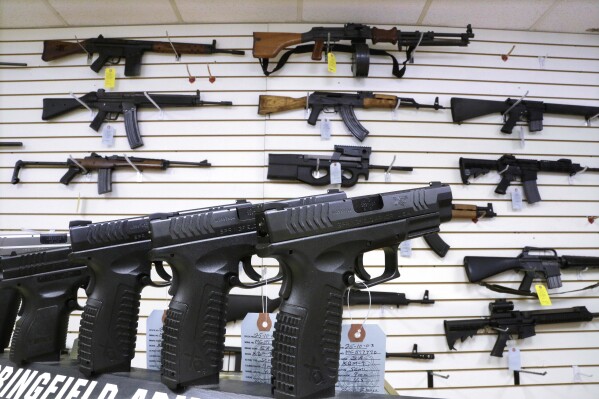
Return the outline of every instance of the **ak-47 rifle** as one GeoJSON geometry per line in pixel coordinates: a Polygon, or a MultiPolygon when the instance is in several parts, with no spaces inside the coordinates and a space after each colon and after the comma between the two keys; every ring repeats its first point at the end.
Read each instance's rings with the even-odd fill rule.
{"type": "Polygon", "coordinates": [[[141,107],[189,107],[209,105],[224,105],[229,106],[233,103],[229,101],[212,102],[201,100],[199,89],[195,95],[159,94],[149,94],[145,92],[107,92],[103,88],[95,92],[90,92],[79,98],[43,98],[43,107],[42,120],[49,120],[77,109],[86,109],[85,105],[93,109],[97,108],[98,112],[89,126],[95,131],[99,130],[104,121],[115,121],[120,114],[124,115],[125,129],[130,148],[134,149],[143,145],[143,141],[139,130],[137,114],[137,109],[141,107]]]}
{"type": "Polygon", "coordinates": [[[16,161],[11,182],[12,184],[16,184],[20,182],[19,173],[22,168],[31,166],[38,167],[67,167],[68,169],[64,176],[59,180],[62,184],[67,185],[72,181],[74,177],[80,174],[86,174],[94,170],[98,170],[98,194],[104,194],[112,191],[112,173],[114,169],[128,168],[132,168],[132,164],[141,171],[145,169],[156,170],[164,170],[171,166],[189,166],[208,167],[212,165],[205,160],[199,163],[191,162],[173,161],[162,159],[157,159],[134,157],[128,157],[115,155],[103,157],[94,152],[90,155],[83,158],[70,158],[65,162],[16,161]]]}
{"type": "Polygon", "coordinates": [[[400,108],[432,109],[437,110],[446,108],[438,104],[438,96],[433,104],[419,104],[414,98],[396,97],[398,96],[362,91],[351,93],[327,92],[315,91],[307,97],[294,98],[283,96],[260,95],[258,114],[265,115],[289,110],[310,108],[311,112],[307,121],[311,125],[315,125],[321,112],[331,109],[340,114],[342,120],[348,129],[358,140],[363,141],[370,132],[358,121],[354,112],[354,108],[375,109],[396,109],[399,101],[400,108]]]}
{"type": "Polygon", "coordinates": [[[117,64],[125,57],[125,76],[139,76],[141,69],[141,58],[145,52],[166,53],[175,53],[178,59],[181,54],[205,54],[224,53],[240,55],[244,55],[245,51],[237,50],[216,49],[216,39],[210,44],[204,44],[169,42],[116,39],[105,38],[101,34],[98,37],[76,42],[69,42],[58,40],[48,40],[44,41],[42,60],[48,62],[73,54],[87,54],[90,59],[96,52],[100,56],[89,66],[94,72],[98,72],[106,63],[117,64]]]}
{"type": "Polygon", "coordinates": [[[392,74],[399,79],[404,75],[407,63],[411,60],[413,51],[420,46],[467,46],[473,35],[471,25],[467,26],[465,33],[436,33],[432,31],[424,32],[417,31],[413,32],[401,31],[394,27],[388,30],[355,23],[349,23],[341,27],[315,27],[304,33],[254,32],[253,54],[254,58],[259,58],[263,71],[266,76],[282,68],[292,54],[312,53],[312,60],[321,60],[323,52],[340,52],[351,53],[353,62],[352,69],[354,76],[361,77],[368,76],[371,55],[390,57],[393,63],[392,74]],[[371,40],[373,44],[382,43],[390,43],[398,46],[399,52],[406,46],[406,58],[401,69],[395,56],[384,50],[372,49],[366,44],[366,40],[371,40]],[[314,44],[301,45],[289,50],[281,57],[273,70],[268,71],[269,59],[275,57],[285,48],[295,44],[314,42],[314,44]],[[341,41],[350,41],[351,45],[337,44],[341,41]]]}
{"type": "MultiPolygon", "coordinates": [[[[493,210],[493,204],[489,202],[485,208],[470,204],[452,204],[452,219],[470,219],[477,223],[480,218],[492,218],[498,215],[493,210]]],[[[445,257],[450,247],[439,235],[437,232],[423,236],[424,239],[431,249],[440,257],[445,257]]]]}
{"type": "Polygon", "coordinates": [[[333,155],[328,156],[297,154],[269,154],[267,178],[272,179],[287,180],[294,179],[315,186],[319,186],[331,184],[331,164],[339,163],[341,174],[341,187],[353,187],[358,181],[359,177],[363,176],[365,180],[368,180],[370,170],[381,170],[412,171],[413,167],[387,166],[370,164],[371,147],[335,145],[333,155]],[[315,173],[322,173],[321,177],[315,177],[315,173]]]}
{"type": "Polygon", "coordinates": [[[508,98],[506,101],[497,101],[462,98],[451,98],[451,109],[453,121],[459,123],[477,117],[495,113],[501,113],[504,119],[504,123],[501,129],[502,133],[511,134],[516,124],[519,120],[527,121],[530,132],[543,131],[543,114],[556,114],[582,116],[588,121],[599,114],[599,107],[582,106],[576,105],[547,103],[540,101],[521,100],[508,98]]]}

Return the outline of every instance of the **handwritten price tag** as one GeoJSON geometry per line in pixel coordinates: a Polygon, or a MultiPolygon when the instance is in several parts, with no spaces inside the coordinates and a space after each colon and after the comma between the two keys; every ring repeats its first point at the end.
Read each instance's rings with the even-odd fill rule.
{"type": "Polygon", "coordinates": [[[336,73],[336,58],[334,54],[335,53],[329,52],[327,56],[328,62],[328,72],[335,73],[336,73]]]}
{"type": "Polygon", "coordinates": [[[552,304],[548,293],[546,287],[542,284],[535,284],[535,289],[537,293],[539,301],[542,306],[551,306],[552,304]]]}
{"type": "Polygon", "coordinates": [[[112,89],[115,87],[116,75],[116,69],[114,68],[106,68],[105,71],[104,83],[104,87],[108,89],[112,89]]]}

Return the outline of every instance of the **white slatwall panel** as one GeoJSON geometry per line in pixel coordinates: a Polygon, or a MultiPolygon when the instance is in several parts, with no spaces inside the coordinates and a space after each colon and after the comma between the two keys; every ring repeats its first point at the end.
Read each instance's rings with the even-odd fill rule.
{"type": "MultiPolygon", "coordinates": [[[[309,24],[220,24],[212,25],[144,26],[96,28],[0,30],[0,61],[29,62],[30,68],[0,68],[0,139],[25,142],[23,149],[0,149],[0,232],[9,233],[25,228],[66,230],[69,220],[87,218],[96,221],[227,203],[238,198],[271,200],[323,192],[320,188],[284,182],[265,182],[267,154],[273,152],[330,153],[334,144],[358,144],[346,131],[338,116],[333,116],[333,140],[321,142],[318,129],[306,124],[300,111],[262,117],[256,114],[259,94],[301,96],[312,90],[370,90],[407,96],[428,104],[438,95],[445,106],[453,95],[502,100],[507,96],[516,97],[529,90],[529,98],[574,104],[599,105],[599,38],[595,35],[532,33],[475,29],[476,38],[468,48],[422,48],[402,81],[392,77],[386,59],[374,59],[369,79],[353,79],[347,55],[338,54],[338,74],[327,74],[325,65],[309,61],[309,55],[297,56],[275,76],[265,78],[251,55],[252,31],[307,31],[309,24]],[[102,33],[107,36],[164,40],[165,28],[174,40],[204,42],[216,37],[219,47],[247,49],[246,57],[221,55],[206,57],[183,56],[198,81],[188,84],[185,66],[167,55],[146,54],[141,77],[124,79],[122,67],[117,67],[117,90],[191,93],[201,89],[204,100],[233,100],[235,107],[167,110],[163,120],[152,110],[140,111],[140,127],[145,145],[133,153],[140,156],[196,161],[206,158],[214,165],[209,169],[173,168],[163,173],[145,173],[141,185],[133,172],[116,172],[112,195],[97,196],[94,179],[81,178],[66,188],[57,182],[63,172],[49,169],[24,169],[20,186],[8,183],[16,159],[57,161],[95,151],[105,154],[129,152],[122,121],[111,124],[118,130],[114,148],[102,148],[100,136],[88,128],[89,114],[77,111],[48,123],[40,120],[42,98],[84,93],[102,87],[103,77],[90,71],[82,55],[44,64],[40,59],[42,40],[92,37],[102,33]],[[515,43],[517,47],[507,63],[499,58],[515,43]],[[213,85],[207,81],[206,62],[217,79],[213,85]],[[541,70],[537,56],[550,55],[541,70]]],[[[499,217],[489,222],[454,221],[442,227],[443,237],[453,248],[445,259],[436,258],[421,240],[415,240],[413,258],[402,258],[401,279],[379,286],[377,290],[406,292],[409,298],[420,298],[427,288],[436,302],[435,306],[415,305],[398,309],[384,306],[371,311],[370,319],[381,324],[388,336],[387,351],[409,351],[415,342],[421,350],[438,354],[435,361],[393,360],[387,362],[387,380],[402,394],[456,398],[533,398],[575,396],[582,399],[599,396],[599,321],[582,324],[539,327],[537,336],[521,342],[523,367],[548,371],[547,376],[521,375],[521,387],[515,387],[506,360],[489,357],[493,336],[481,335],[460,345],[457,353],[448,351],[441,326],[444,319],[485,315],[494,293],[468,283],[460,263],[465,255],[515,256],[523,245],[549,246],[570,254],[599,256],[599,223],[590,224],[586,217],[599,214],[599,177],[589,174],[577,176],[571,186],[565,176],[543,174],[538,181],[543,202],[513,213],[508,197],[493,194],[498,175],[491,173],[469,186],[462,186],[456,161],[460,155],[493,159],[505,153],[545,159],[572,158],[581,163],[599,168],[599,126],[586,127],[580,118],[546,116],[544,131],[526,135],[526,148],[521,148],[518,137],[499,134],[499,115],[486,116],[460,126],[452,124],[449,112],[401,110],[397,121],[386,111],[357,111],[358,117],[371,132],[364,144],[374,148],[373,163],[387,164],[396,153],[399,164],[417,167],[412,173],[396,173],[392,183],[384,183],[383,174],[374,172],[370,180],[348,190],[350,195],[414,188],[436,179],[451,184],[456,202],[494,202],[499,217]],[[436,389],[426,389],[426,372],[430,368],[452,376],[447,380],[435,378],[436,389]],[[573,382],[571,365],[579,365],[586,375],[581,384],[573,382]]],[[[146,288],[143,293],[135,366],[145,366],[145,323],[151,310],[169,305],[166,289],[146,288]]],[[[599,310],[599,293],[595,290],[554,298],[554,307],[585,305],[593,311],[599,310]]],[[[588,271],[580,276],[566,271],[563,277],[567,288],[580,288],[599,279],[599,271],[588,271]]],[[[240,322],[228,326],[227,345],[240,344],[240,322]]],[[[80,312],[71,316],[69,343],[76,337],[80,312]]],[[[376,251],[365,258],[367,263],[380,269],[383,256],[376,251]]],[[[517,287],[518,274],[497,277],[494,281],[517,287]]],[[[534,301],[517,298],[515,302],[520,309],[539,308],[534,301]]],[[[366,308],[358,307],[353,317],[366,315],[366,308]]],[[[461,28],[440,28],[436,30],[461,32],[461,28]]]]}

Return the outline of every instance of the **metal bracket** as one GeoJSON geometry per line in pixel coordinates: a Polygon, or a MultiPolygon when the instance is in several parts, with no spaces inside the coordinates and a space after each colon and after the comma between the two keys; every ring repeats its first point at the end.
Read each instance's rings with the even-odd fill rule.
{"type": "Polygon", "coordinates": [[[434,378],[432,377],[439,377],[444,379],[448,379],[450,376],[449,374],[445,375],[437,373],[431,370],[428,370],[427,372],[428,388],[434,388],[434,378]]]}
{"type": "Polygon", "coordinates": [[[515,370],[513,371],[514,375],[514,385],[520,385],[520,373],[532,374],[541,376],[545,376],[547,373],[547,371],[542,372],[538,372],[526,370],[515,370]]]}

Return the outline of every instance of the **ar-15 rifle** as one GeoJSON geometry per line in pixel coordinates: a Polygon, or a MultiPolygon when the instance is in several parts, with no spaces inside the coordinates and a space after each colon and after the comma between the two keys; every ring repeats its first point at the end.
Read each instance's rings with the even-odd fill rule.
{"type": "Polygon", "coordinates": [[[86,265],[71,264],[67,259],[71,251],[70,247],[63,247],[0,258],[0,293],[6,289],[16,291],[23,299],[20,314],[22,315],[16,323],[11,345],[10,360],[18,365],[38,361],[59,361],[61,352],[65,347],[69,316],[73,310],[80,309],[77,303],[77,290],[87,285],[89,276],[86,265]]]}
{"type": "Polygon", "coordinates": [[[508,98],[504,101],[483,100],[453,97],[451,100],[451,109],[453,121],[459,123],[477,117],[494,113],[501,113],[504,119],[504,123],[501,129],[502,133],[511,134],[516,124],[519,120],[527,121],[530,132],[543,131],[543,114],[557,114],[583,116],[588,121],[599,114],[599,107],[582,106],[576,105],[546,103],[539,101],[520,100],[508,98]]]}
{"type": "Polygon", "coordinates": [[[311,185],[318,186],[331,184],[331,176],[330,171],[332,163],[339,163],[341,174],[341,187],[353,187],[358,181],[359,177],[363,176],[365,180],[368,180],[370,169],[382,170],[413,171],[413,167],[393,167],[378,165],[370,165],[371,147],[334,145],[334,153],[330,157],[317,155],[287,154],[269,154],[267,178],[283,180],[295,179],[311,185]],[[315,178],[315,174],[324,174],[315,178]]]}
{"type": "MultiPolygon", "coordinates": [[[[237,204],[165,214],[151,215],[152,250],[148,254],[149,259],[165,261],[172,265],[173,283],[169,292],[173,297],[169,305],[164,327],[162,346],[162,382],[172,389],[193,385],[213,384],[218,382],[223,360],[229,291],[234,287],[251,288],[280,280],[280,276],[264,280],[251,264],[251,257],[255,254],[257,241],[255,213],[265,204],[253,204],[241,200],[237,204]],[[253,282],[244,282],[240,280],[239,266],[240,262],[246,274],[253,282]]],[[[335,190],[326,194],[274,202],[271,206],[280,207],[304,204],[315,204],[329,200],[346,198],[345,193],[335,190]]]]}
{"type": "MultiPolygon", "coordinates": [[[[469,204],[452,204],[452,219],[470,219],[476,222],[482,218],[492,218],[498,215],[493,210],[493,203],[488,203],[486,207],[481,207],[469,204]]],[[[423,236],[424,239],[431,249],[440,257],[445,257],[450,247],[440,236],[437,232],[423,236]]]]}
{"type": "Polygon", "coordinates": [[[254,58],[259,58],[263,72],[267,76],[283,67],[291,54],[312,53],[312,60],[321,60],[326,44],[326,55],[330,52],[343,52],[352,54],[352,69],[354,76],[361,77],[368,76],[371,55],[379,55],[391,57],[393,65],[392,72],[395,77],[400,78],[404,75],[407,62],[412,59],[412,54],[416,47],[423,46],[467,46],[473,35],[471,25],[467,26],[466,33],[457,34],[453,33],[436,33],[432,31],[424,32],[417,31],[413,32],[399,31],[396,27],[386,30],[361,24],[349,23],[341,27],[315,27],[304,33],[254,32],[253,54],[254,58]],[[398,46],[399,52],[406,46],[406,58],[401,69],[395,56],[384,50],[370,49],[365,42],[370,39],[373,44],[382,43],[390,43],[398,46]],[[314,44],[303,45],[287,51],[279,60],[276,66],[272,71],[268,71],[269,59],[275,57],[285,48],[295,44],[314,42],[314,44]],[[351,45],[336,44],[340,41],[351,41],[351,45]]]}
{"type": "Polygon", "coordinates": [[[277,258],[283,271],[283,281],[280,293],[282,301],[275,325],[272,375],[274,398],[300,398],[333,396],[338,374],[343,295],[348,287],[362,288],[371,286],[399,277],[397,248],[401,241],[438,231],[440,223],[451,220],[451,191],[448,186],[432,182],[431,187],[384,193],[311,205],[284,208],[264,207],[264,211],[257,214],[259,242],[256,248],[258,256],[277,258]],[[380,276],[371,278],[363,268],[363,253],[382,248],[385,253],[385,268],[380,276]],[[364,282],[355,283],[355,274],[364,282]]]}
{"type": "Polygon", "coordinates": [[[216,49],[216,39],[210,44],[203,44],[172,42],[148,41],[105,38],[100,34],[98,37],[76,42],[69,42],[57,40],[48,40],[44,41],[42,60],[48,62],[73,54],[87,54],[90,60],[94,53],[98,53],[99,57],[89,66],[94,72],[98,72],[106,63],[117,64],[125,57],[125,76],[140,76],[142,55],[146,52],[165,53],[175,53],[178,59],[181,54],[205,54],[224,53],[240,55],[245,55],[244,51],[236,50],[216,49]]]}
{"type": "Polygon", "coordinates": [[[307,122],[311,125],[315,125],[321,112],[331,109],[339,113],[343,122],[354,137],[362,142],[370,132],[358,121],[353,108],[376,109],[396,109],[398,101],[401,108],[432,109],[437,110],[446,108],[438,104],[438,96],[433,104],[420,104],[412,98],[404,98],[391,95],[362,91],[354,93],[324,92],[318,91],[306,97],[295,98],[282,96],[260,95],[258,114],[263,115],[297,109],[312,108],[307,122]]]}
{"type": "MultiPolygon", "coordinates": [[[[237,295],[229,295],[229,306],[227,316],[227,322],[242,320],[249,313],[260,313],[265,309],[268,314],[279,308],[281,301],[280,297],[273,299],[263,297],[258,295],[237,295]]],[[[406,306],[410,304],[435,304],[434,300],[429,299],[429,291],[426,290],[422,299],[418,300],[408,299],[405,293],[384,292],[352,290],[349,296],[349,305],[385,305],[406,306]]],[[[344,304],[347,304],[347,294],[344,298],[344,304]]]]}
{"type": "Polygon", "coordinates": [[[144,145],[140,134],[137,115],[137,109],[141,107],[183,107],[188,107],[210,105],[232,105],[231,101],[211,102],[201,100],[199,90],[196,95],[159,94],[149,94],[145,92],[107,92],[102,88],[95,92],[90,92],[79,98],[43,98],[42,120],[49,120],[77,109],[85,109],[84,103],[90,108],[99,110],[90,125],[93,130],[98,131],[105,120],[112,121],[116,120],[120,114],[124,114],[125,129],[130,148],[134,149],[144,145]]]}
{"type": "Polygon", "coordinates": [[[591,313],[583,306],[568,308],[527,311],[515,311],[513,302],[501,298],[489,304],[490,316],[479,319],[444,321],[445,334],[449,348],[453,350],[455,342],[459,339],[463,342],[469,337],[476,335],[478,331],[489,327],[499,335],[490,356],[502,357],[507,341],[516,335],[518,339],[524,339],[536,335],[535,326],[541,324],[553,324],[591,321],[594,317],[599,317],[599,313],[591,313]]]}
{"type": "MultiPolygon", "coordinates": [[[[520,255],[516,257],[498,257],[468,256],[464,257],[464,265],[469,281],[475,283],[480,282],[484,279],[511,270],[525,273],[523,280],[517,290],[496,284],[480,283],[485,287],[497,292],[528,296],[538,296],[530,290],[534,278],[540,278],[545,280],[549,289],[562,287],[561,269],[572,269],[599,268],[599,257],[566,255],[558,256],[555,249],[547,248],[525,247],[520,255]],[[540,252],[545,254],[538,254],[540,252]]],[[[596,287],[598,283],[575,291],[585,290],[596,287]]]]}
{"type": "Polygon", "coordinates": [[[505,154],[496,161],[464,158],[460,158],[459,163],[461,178],[464,184],[470,184],[468,180],[471,176],[475,178],[481,175],[487,174],[491,170],[495,170],[499,172],[502,177],[500,182],[495,189],[495,193],[505,195],[507,189],[514,180],[521,179],[527,202],[532,204],[541,201],[537,183],[537,176],[538,172],[544,172],[565,173],[572,176],[582,171],[591,172],[599,172],[599,168],[588,168],[572,162],[570,159],[560,159],[556,161],[542,160],[518,159],[514,156],[505,154]]]}
{"type": "Polygon", "coordinates": [[[84,175],[94,170],[98,170],[98,194],[104,194],[112,191],[112,172],[116,169],[129,168],[133,168],[131,164],[141,171],[145,169],[154,170],[164,170],[171,166],[189,166],[208,167],[212,165],[205,160],[198,163],[193,162],[173,161],[162,159],[156,159],[136,157],[128,157],[116,155],[108,156],[103,157],[93,151],[91,155],[81,158],[70,158],[65,162],[16,161],[11,182],[12,184],[16,184],[20,182],[19,173],[22,168],[31,166],[38,167],[67,167],[68,169],[64,176],[60,179],[60,183],[67,185],[79,174],[84,175]]]}

